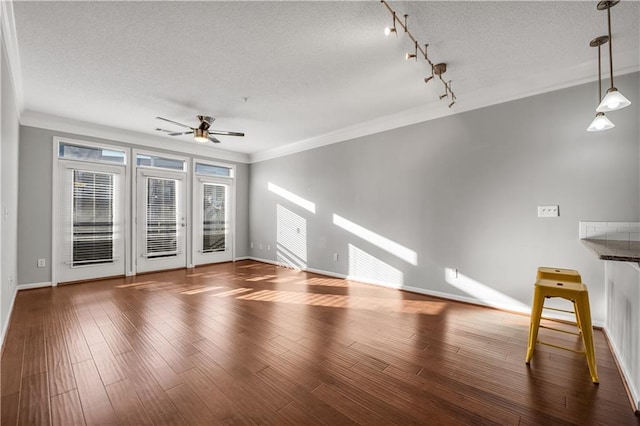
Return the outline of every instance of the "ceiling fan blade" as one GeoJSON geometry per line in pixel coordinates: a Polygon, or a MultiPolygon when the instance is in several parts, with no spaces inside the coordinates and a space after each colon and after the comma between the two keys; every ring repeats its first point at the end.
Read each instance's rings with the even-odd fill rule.
{"type": "Polygon", "coordinates": [[[209,134],[208,138],[211,142],[216,143],[221,143],[221,141],[214,137],[210,135],[209,134]]]}
{"type": "Polygon", "coordinates": [[[191,134],[195,133],[192,131],[188,131],[190,132],[177,132],[167,134],[170,136],[177,136],[191,134]]]}
{"type": "Polygon", "coordinates": [[[175,121],[160,117],[156,117],[156,119],[158,119],[175,124],[179,126],[191,129],[193,129],[192,127],[185,125],[181,123],[179,123],[175,121]]]}
{"type": "Polygon", "coordinates": [[[154,130],[162,132],[170,133],[174,132],[172,130],[160,129],[162,128],[157,128],[154,130]]]}
{"type": "Polygon", "coordinates": [[[228,136],[245,136],[245,134],[240,132],[233,132],[217,130],[209,130],[209,134],[223,135],[228,136]]]}

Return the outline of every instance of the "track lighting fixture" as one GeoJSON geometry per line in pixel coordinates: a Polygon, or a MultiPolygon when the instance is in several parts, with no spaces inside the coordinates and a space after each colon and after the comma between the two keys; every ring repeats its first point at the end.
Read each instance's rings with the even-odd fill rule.
{"type": "Polygon", "coordinates": [[[434,65],[428,56],[427,50],[429,45],[424,43],[424,48],[418,45],[418,41],[409,31],[407,21],[408,15],[404,13],[404,22],[399,20],[396,13],[385,0],[381,0],[381,2],[388,10],[392,14],[393,20],[393,27],[389,27],[385,28],[385,35],[391,34],[392,32],[398,34],[396,24],[400,25],[409,38],[414,44],[414,53],[406,53],[405,58],[406,60],[413,59],[418,60],[418,52],[420,52],[429,66],[431,67],[431,76],[424,77],[424,82],[427,83],[436,77],[441,81],[445,89],[445,94],[439,97],[441,99],[450,96],[452,101],[449,105],[449,109],[455,104],[456,98],[452,90],[451,91],[450,81],[446,82],[443,78],[442,75],[447,69],[446,63],[439,63],[434,65]]]}
{"type": "Polygon", "coordinates": [[[614,85],[613,66],[612,46],[611,23],[611,13],[609,9],[619,3],[619,0],[608,0],[606,1],[600,1],[597,6],[597,10],[607,10],[608,26],[609,56],[610,75],[611,87],[608,89],[607,93],[598,106],[596,110],[598,112],[606,112],[613,111],[624,108],[630,105],[631,103],[626,97],[622,95],[614,85]]]}
{"type": "MultiPolygon", "coordinates": [[[[590,132],[607,130],[616,126],[605,116],[604,112],[597,112],[596,116],[587,129],[590,132]]],[[[609,37],[605,35],[594,39],[588,44],[592,47],[598,47],[598,102],[600,102],[602,97],[601,88],[601,46],[609,41],[609,37]]]]}
{"type": "Polygon", "coordinates": [[[417,57],[418,45],[417,40],[415,43],[415,49],[414,53],[406,53],[405,58],[405,60],[414,59],[417,61],[417,57]]]}
{"type": "Polygon", "coordinates": [[[393,26],[391,27],[386,27],[384,31],[384,34],[387,36],[391,34],[391,33],[395,33],[397,37],[396,20],[396,14],[397,13],[393,12],[393,26]]]}

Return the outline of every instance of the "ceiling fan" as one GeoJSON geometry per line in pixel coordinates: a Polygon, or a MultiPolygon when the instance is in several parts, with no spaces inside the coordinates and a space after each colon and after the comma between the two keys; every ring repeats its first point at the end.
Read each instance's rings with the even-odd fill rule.
{"type": "Polygon", "coordinates": [[[155,118],[161,120],[183,127],[191,129],[190,131],[182,132],[176,132],[159,128],[154,129],[166,133],[170,136],[178,136],[182,135],[193,134],[196,141],[201,142],[205,142],[210,141],[214,143],[219,143],[222,141],[211,135],[238,136],[244,136],[244,133],[209,129],[215,118],[209,116],[198,115],[196,116],[200,122],[199,127],[192,127],[175,121],[160,117],[155,118]]]}

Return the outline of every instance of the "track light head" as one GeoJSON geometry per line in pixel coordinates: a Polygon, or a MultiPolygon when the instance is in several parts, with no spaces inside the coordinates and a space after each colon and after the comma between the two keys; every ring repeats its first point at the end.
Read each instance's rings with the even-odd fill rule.
{"type": "Polygon", "coordinates": [[[455,100],[451,102],[448,106],[448,108],[453,108],[451,107],[455,104],[455,100]]]}
{"type": "Polygon", "coordinates": [[[440,95],[439,99],[441,100],[448,96],[448,95],[447,91],[445,94],[441,95],[440,95]]]}
{"type": "Polygon", "coordinates": [[[432,77],[434,76],[432,76],[424,78],[424,82],[427,83],[434,78],[432,77]]]}
{"type": "Polygon", "coordinates": [[[391,27],[386,27],[384,31],[385,36],[389,36],[391,33],[395,33],[397,37],[396,20],[396,12],[393,12],[393,26],[391,27]]]}
{"type": "Polygon", "coordinates": [[[406,53],[405,58],[407,60],[411,59],[416,58],[417,61],[417,55],[412,53],[406,53]]]}

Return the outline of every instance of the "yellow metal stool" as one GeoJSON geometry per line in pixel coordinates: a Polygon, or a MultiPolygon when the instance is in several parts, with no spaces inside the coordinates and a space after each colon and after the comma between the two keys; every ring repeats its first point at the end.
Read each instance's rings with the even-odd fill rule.
{"type": "MultiPolygon", "coordinates": [[[[554,279],[539,279],[535,285],[527,352],[525,363],[529,364],[533,356],[536,343],[542,344],[587,355],[586,356],[592,382],[598,384],[598,380],[595,357],[595,352],[588,294],[586,285],[578,281],[570,281],[554,279]],[[575,310],[566,312],[575,312],[577,324],[580,333],[573,333],[540,325],[541,318],[543,309],[563,310],[544,307],[544,299],[552,297],[559,297],[572,301],[575,310]],[[584,346],[584,351],[577,351],[557,345],[537,340],[539,326],[541,327],[572,334],[581,335],[584,346]]],[[[541,267],[538,272],[538,276],[546,274],[558,274],[555,268],[549,268],[555,271],[540,271],[541,267]]],[[[571,271],[578,275],[571,274],[563,276],[563,278],[569,277],[574,280],[581,277],[576,271],[571,271]]]]}

